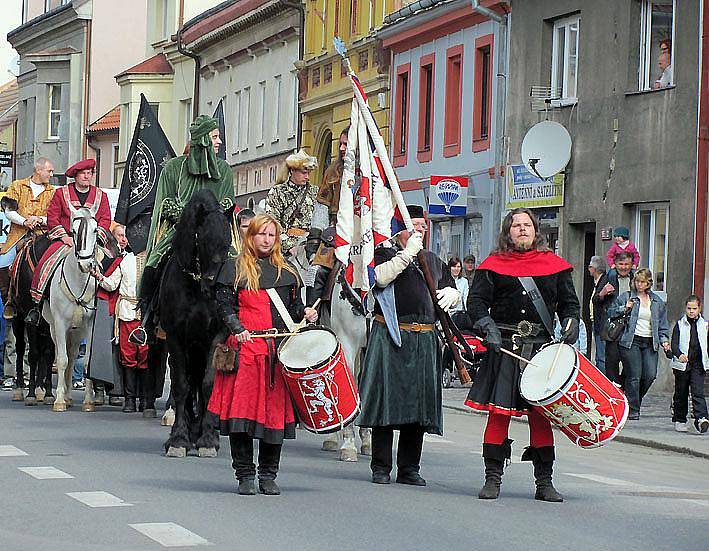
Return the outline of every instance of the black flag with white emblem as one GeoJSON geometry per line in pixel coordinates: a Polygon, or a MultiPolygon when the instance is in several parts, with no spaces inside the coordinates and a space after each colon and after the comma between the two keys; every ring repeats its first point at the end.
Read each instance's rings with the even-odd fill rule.
{"type": "Polygon", "coordinates": [[[145,96],[141,93],[141,102],[138,117],[126,161],[115,217],[115,221],[126,226],[126,235],[132,250],[136,255],[146,249],[159,176],[165,163],[176,155],[145,96]]]}

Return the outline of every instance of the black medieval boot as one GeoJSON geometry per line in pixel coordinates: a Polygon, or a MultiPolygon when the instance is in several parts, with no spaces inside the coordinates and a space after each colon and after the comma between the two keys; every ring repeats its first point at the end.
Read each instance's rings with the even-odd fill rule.
{"type": "Polygon", "coordinates": [[[238,492],[242,495],[256,495],[254,480],[256,472],[256,468],[253,462],[253,440],[247,433],[236,433],[229,435],[230,446],[232,459],[232,465],[235,471],[235,475],[239,483],[238,492]]]}
{"type": "Polygon", "coordinates": [[[271,444],[261,440],[259,444],[258,470],[259,486],[259,491],[265,495],[280,495],[280,489],[275,480],[278,472],[282,445],[278,444],[271,444]]]}
{"type": "Polygon", "coordinates": [[[483,454],[485,465],[485,483],[478,495],[479,499],[497,499],[499,496],[502,476],[503,474],[505,461],[509,460],[511,456],[511,444],[514,440],[506,439],[501,445],[484,443],[483,446],[483,454]]]}
{"type": "Polygon", "coordinates": [[[124,392],[125,398],[122,410],[125,413],[136,413],[136,394],[137,376],[136,369],[134,368],[123,367],[123,372],[124,392]]]}
{"type": "Polygon", "coordinates": [[[378,484],[389,484],[393,458],[392,448],[393,444],[393,429],[390,427],[372,427],[372,453],[370,466],[372,473],[372,482],[378,484]]]}
{"type": "Polygon", "coordinates": [[[535,494],[535,499],[550,502],[563,502],[563,497],[554,487],[552,483],[552,475],[554,459],[555,459],[554,446],[549,446],[538,448],[530,447],[526,448],[522,456],[522,461],[532,461],[534,469],[534,473],[536,489],[535,494]]]}
{"type": "Polygon", "coordinates": [[[426,481],[419,475],[420,464],[424,435],[424,430],[420,425],[415,424],[401,426],[397,454],[397,483],[418,486],[426,486],[426,481]]]}
{"type": "Polygon", "coordinates": [[[156,418],[155,400],[154,377],[151,368],[138,369],[138,382],[140,401],[144,418],[156,418]]]}

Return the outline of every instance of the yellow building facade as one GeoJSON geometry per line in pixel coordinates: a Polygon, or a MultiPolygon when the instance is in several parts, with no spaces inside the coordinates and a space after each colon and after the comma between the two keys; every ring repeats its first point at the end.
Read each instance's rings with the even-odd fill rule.
{"type": "Polygon", "coordinates": [[[339,36],[346,44],[351,64],[366,91],[374,117],[381,130],[384,140],[388,145],[390,120],[389,113],[390,64],[389,53],[385,54],[373,36],[373,31],[381,25],[385,16],[411,2],[404,0],[305,0],[305,28],[303,60],[297,63],[300,90],[299,102],[302,119],[301,136],[301,146],[318,158],[321,169],[311,180],[316,184],[320,183],[323,169],[337,153],[337,144],[340,132],[349,124],[352,96],[352,86],[343,66],[343,61],[332,45],[334,37],[339,36]]]}

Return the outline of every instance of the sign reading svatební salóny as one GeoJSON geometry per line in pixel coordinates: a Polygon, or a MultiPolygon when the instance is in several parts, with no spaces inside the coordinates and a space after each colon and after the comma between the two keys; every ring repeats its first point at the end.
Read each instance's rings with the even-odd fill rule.
{"type": "Polygon", "coordinates": [[[464,216],[467,212],[467,201],[468,181],[468,177],[435,176],[431,176],[430,180],[429,201],[429,214],[445,215],[452,216],[464,216]]]}
{"type": "Polygon", "coordinates": [[[533,174],[523,165],[512,165],[508,167],[507,178],[506,209],[512,209],[522,207],[530,208],[563,206],[564,200],[564,173],[558,173],[549,180],[543,180],[533,174]]]}

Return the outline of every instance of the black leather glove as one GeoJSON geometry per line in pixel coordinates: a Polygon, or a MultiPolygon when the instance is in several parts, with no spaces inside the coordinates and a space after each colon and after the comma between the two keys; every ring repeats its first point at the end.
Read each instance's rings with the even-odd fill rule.
{"type": "Polygon", "coordinates": [[[477,321],[474,326],[474,330],[482,331],[484,334],[487,347],[496,353],[499,353],[502,345],[502,339],[500,331],[495,322],[490,316],[486,316],[477,321]]]}
{"type": "Polygon", "coordinates": [[[238,334],[243,332],[244,328],[236,314],[232,314],[224,318],[224,323],[227,328],[231,334],[238,334]]]}
{"type": "Polygon", "coordinates": [[[579,320],[576,318],[565,318],[561,324],[562,331],[561,336],[563,342],[567,344],[574,345],[579,337],[579,320]]]}

